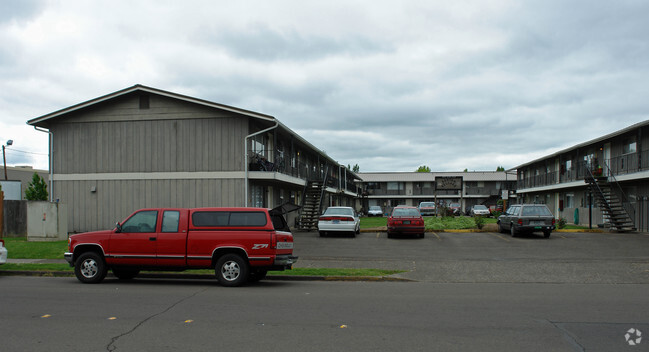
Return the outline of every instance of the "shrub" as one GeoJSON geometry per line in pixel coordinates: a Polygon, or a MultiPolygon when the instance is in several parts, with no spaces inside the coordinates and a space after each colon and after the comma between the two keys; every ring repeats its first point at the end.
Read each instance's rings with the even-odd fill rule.
{"type": "Polygon", "coordinates": [[[502,212],[495,210],[492,212],[492,216],[495,218],[498,218],[502,213],[502,212]]]}
{"type": "Polygon", "coordinates": [[[474,219],[475,224],[478,229],[482,229],[484,227],[485,221],[483,217],[481,216],[475,216],[474,219]]]}
{"type": "Polygon", "coordinates": [[[565,228],[567,224],[567,220],[564,218],[562,217],[558,219],[557,226],[560,230],[561,229],[565,228]]]}

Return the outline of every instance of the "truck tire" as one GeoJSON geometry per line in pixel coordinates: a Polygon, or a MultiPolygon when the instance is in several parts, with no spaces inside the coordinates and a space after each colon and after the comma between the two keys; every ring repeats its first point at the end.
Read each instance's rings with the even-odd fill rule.
{"type": "Polygon", "coordinates": [[[552,231],[544,231],[543,234],[544,234],[544,238],[550,238],[551,232],[552,231]]]}
{"type": "Polygon", "coordinates": [[[219,258],[215,266],[215,273],[218,280],[221,285],[229,287],[233,287],[243,285],[248,280],[249,274],[249,269],[247,261],[237,254],[226,254],[219,258]]]}
{"type": "Polygon", "coordinates": [[[75,264],[75,274],[78,280],[84,283],[99,283],[104,279],[107,273],[107,267],[102,256],[95,252],[87,252],[80,255],[75,264]]]}
{"type": "Polygon", "coordinates": [[[129,280],[134,278],[139,274],[140,270],[134,269],[114,268],[112,268],[112,273],[113,271],[114,276],[121,280],[129,280]]]}

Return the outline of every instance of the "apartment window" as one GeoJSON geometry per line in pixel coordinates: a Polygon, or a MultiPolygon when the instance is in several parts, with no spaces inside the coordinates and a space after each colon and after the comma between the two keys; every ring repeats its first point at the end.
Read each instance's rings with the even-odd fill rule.
{"type": "Polygon", "coordinates": [[[565,196],[565,202],[564,207],[567,208],[574,208],[574,194],[572,193],[567,193],[565,196]]]}
{"type": "Polygon", "coordinates": [[[635,140],[627,140],[624,142],[623,149],[623,154],[628,154],[637,152],[636,151],[637,145],[635,140]]]}
{"type": "Polygon", "coordinates": [[[395,191],[404,190],[404,184],[400,182],[388,182],[387,185],[387,190],[390,191],[395,191]]]}

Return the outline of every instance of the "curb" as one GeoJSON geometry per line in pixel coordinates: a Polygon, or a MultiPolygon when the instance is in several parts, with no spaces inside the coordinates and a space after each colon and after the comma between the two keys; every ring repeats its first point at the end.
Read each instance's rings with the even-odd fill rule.
{"type": "MultiPolygon", "coordinates": [[[[371,276],[305,276],[283,275],[269,275],[263,280],[286,281],[359,281],[382,282],[415,282],[415,280],[385,276],[379,276],[375,277],[371,276]]],[[[185,274],[171,273],[144,273],[137,276],[139,278],[164,279],[208,280],[216,280],[215,275],[205,274],[193,274],[189,273],[185,274]]],[[[0,276],[21,276],[44,277],[75,277],[74,272],[64,271],[44,271],[0,270],[0,276]]],[[[106,277],[115,278],[114,274],[110,273],[106,277]]]]}

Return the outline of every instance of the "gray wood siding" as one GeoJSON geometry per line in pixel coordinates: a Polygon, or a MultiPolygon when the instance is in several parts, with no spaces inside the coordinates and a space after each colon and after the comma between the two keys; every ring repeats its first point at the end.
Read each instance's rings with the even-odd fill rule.
{"type": "Polygon", "coordinates": [[[248,131],[248,117],[227,112],[152,95],[149,109],[139,109],[139,101],[137,97],[120,100],[114,104],[102,106],[52,123],[51,130],[54,135],[54,173],[59,174],[91,173],[157,172],[238,171],[243,170],[243,141],[248,131]]]}
{"type": "Polygon", "coordinates": [[[60,181],[56,183],[55,196],[68,206],[68,227],[70,232],[81,232],[112,228],[116,221],[121,221],[136,210],[143,208],[166,207],[179,207],[183,208],[225,206],[243,206],[243,179],[198,179],[196,180],[127,180],[105,181],[60,181]],[[96,192],[90,192],[92,186],[96,186],[96,192]]]}

